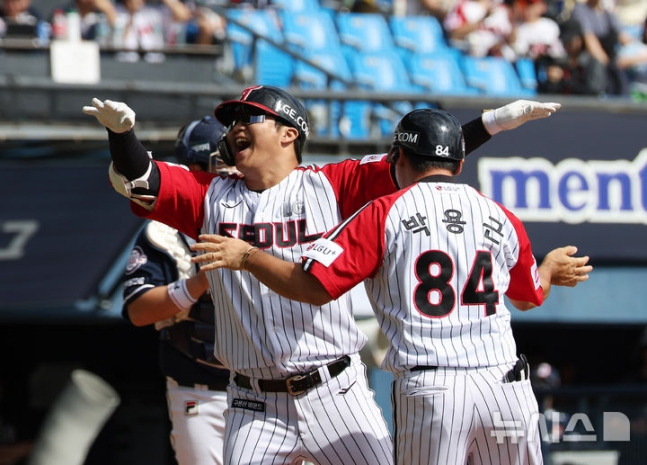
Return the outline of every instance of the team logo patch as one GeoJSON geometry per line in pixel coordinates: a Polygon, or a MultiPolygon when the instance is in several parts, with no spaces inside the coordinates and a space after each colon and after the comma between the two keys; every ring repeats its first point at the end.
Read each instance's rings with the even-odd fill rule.
{"type": "Polygon", "coordinates": [[[341,246],[325,238],[320,238],[311,244],[306,250],[303,255],[308,258],[315,260],[328,267],[332,264],[337,257],[339,257],[344,250],[341,246]]]}
{"type": "Polygon", "coordinates": [[[382,160],[386,157],[387,154],[370,154],[365,156],[361,159],[360,164],[378,162],[382,160]]]}
{"type": "Polygon", "coordinates": [[[198,409],[199,404],[198,401],[191,400],[189,401],[185,401],[184,403],[184,407],[185,415],[197,415],[198,413],[199,407],[198,409]]]}
{"type": "Polygon", "coordinates": [[[232,408],[238,408],[260,412],[265,412],[265,403],[261,402],[244,399],[237,398],[232,400],[232,408]]]}
{"type": "Polygon", "coordinates": [[[139,246],[132,249],[125,271],[127,275],[135,271],[142,266],[147,263],[147,256],[139,246]]]}

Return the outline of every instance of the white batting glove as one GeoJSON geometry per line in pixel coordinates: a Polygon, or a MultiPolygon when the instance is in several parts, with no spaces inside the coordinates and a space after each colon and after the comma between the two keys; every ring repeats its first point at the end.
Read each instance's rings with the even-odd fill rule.
{"type": "Polygon", "coordinates": [[[96,98],[92,98],[92,106],[83,106],[83,113],[96,117],[99,122],[107,128],[116,133],[123,133],[133,128],[135,121],[135,112],[123,102],[116,102],[109,100],[102,101],[96,98]]]}
{"type": "Polygon", "coordinates": [[[514,129],[529,121],[537,119],[547,118],[561,108],[561,103],[546,103],[524,100],[518,100],[514,102],[498,108],[494,110],[487,110],[483,113],[482,118],[483,124],[490,135],[494,135],[501,131],[514,129]]]}

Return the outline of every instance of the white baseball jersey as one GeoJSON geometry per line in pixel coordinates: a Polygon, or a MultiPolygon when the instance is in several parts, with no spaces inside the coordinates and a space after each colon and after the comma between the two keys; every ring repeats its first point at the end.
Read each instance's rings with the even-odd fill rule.
{"type": "Polygon", "coordinates": [[[410,187],[372,202],[325,237],[316,241],[305,253],[305,267],[323,284],[333,298],[343,294],[363,279],[381,327],[391,344],[382,367],[394,373],[393,404],[396,464],[401,465],[516,465],[542,463],[541,446],[536,423],[538,408],[528,379],[507,383],[502,380],[516,360],[516,349],[510,326],[510,315],[504,304],[504,294],[514,299],[541,304],[543,299],[536,263],[523,225],[513,214],[467,185],[454,183],[448,176],[431,176],[410,187]]]}
{"type": "Polygon", "coordinates": [[[541,305],[543,297],[536,264],[524,226],[512,213],[468,185],[454,183],[447,176],[431,176],[413,186],[372,202],[326,237],[315,242],[305,253],[305,266],[324,286],[334,299],[342,295],[363,279],[367,279],[366,288],[382,329],[391,345],[383,364],[384,369],[397,373],[416,366],[481,367],[512,363],[517,359],[516,348],[510,325],[510,314],[504,302],[504,296],[541,305]]]}
{"type": "MultiPolygon", "coordinates": [[[[154,210],[148,216],[196,238],[197,231],[240,238],[282,259],[298,262],[306,247],[370,200],[396,190],[387,165],[382,156],[366,156],[362,161],[349,160],[321,167],[299,167],[278,185],[260,192],[249,191],[243,180],[215,177],[207,173],[192,173],[176,165],[157,162],[162,182],[154,210]]],[[[366,337],[358,330],[350,310],[350,298],[346,296],[321,307],[304,304],[281,297],[267,288],[249,273],[223,269],[208,273],[215,305],[217,309],[215,323],[217,330],[215,356],[232,370],[256,378],[284,378],[292,374],[311,370],[345,355],[357,353],[365,343],[366,337]]],[[[146,211],[131,203],[136,213],[146,215],[146,211]]]]}
{"type": "MultiPolygon", "coordinates": [[[[324,465],[342,465],[353,463],[360,465],[391,464],[393,459],[392,442],[387,425],[368,385],[365,370],[358,353],[367,340],[356,324],[350,309],[350,297],[346,296],[321,307],[308,305],[280,297],[247,272],[222,269],[207,273],[215,306],[216,343],[215,356],[233,371],[255,379],[280,379],[316,369],[325,382],[299,395],[261,391],[257,382],[249,389],[229,383],[224,452],[224,463],[298,464],[305,460],[324,465]],[[322,366],[350,354],[351,365],[333,378],[322,366]]],[[[216,177],[207,173],[191,173],[178,166],[158,162],[162,183],[151,217],[195,237],[198,230],[241,238],[270,253],[289,261],[298,261],[307,246],[371,199],[396,190],[383,157],[369,157],[362,161],[350,160],[320,168],[297,168],[279,184],[261,192],[250,191],[242,180],[216,177]]],[[[131,203],[137,214],[147,214],[144,210],[131,203]]]]}

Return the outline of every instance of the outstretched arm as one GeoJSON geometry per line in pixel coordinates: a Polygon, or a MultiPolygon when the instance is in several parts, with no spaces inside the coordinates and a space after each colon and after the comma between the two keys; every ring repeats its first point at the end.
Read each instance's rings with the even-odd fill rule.
{"type": "Polygon", "coordinates": [[[116,102],[109,100],[102,101],[94,97],[91,106],[83,106],[83,113],[96,117],[99,122],[106,127],[108,132],[110,152],[113,163],[109,172],[111,182],[116,191],[132,200],[147,209],[151,209],[159,190],[159,172],[156,164],[152,163],[150,154],[134,134],[135,112],[123,102],[116,102]]]}
{"type": "Polygon", "coordinates": [[[463,125],[463,129],[466,147],[466,154],[470,153],[486,142],[490,140],[492,136],[502,131],[515,129],[529,121],[546,118],[550,116],[561,108],[561,104],[557,103],[544,103],[535,101],[523,100],[518,100],[493,110],[484,110],[482,116],[463,125]]]}
{"type": "Polygon", "coordinates": [[[253,274],[259,281],[278,294],[289,299],[320,306],[330,302],[332,298],[318,280],[309,273],[303,270],[301,264],[285,261],[264,252],[242,240],[218,235],[205,234],[198,236],[200,241],[191,246],[191,250],[205,252],[192,258],[193,262],[200,264],[201,270],[206,271],[224,268],[235,270],[246,270],[253,274]]]}
{"type": "MultiPolygon", "coordinates": [[[[544,300],[547,299],[552,285],[574,287],[579,283],[588,280],[593,267],[587,263],[589,262],[589,256],[576,257],[577,249],[575,246],[565,246],[551,251],[547,254],[538,269],[543,292],[544,300]]],[[[537,306],[532,303],[509,299],[512,304],[520,310],[528,310],[537,306]]]]}

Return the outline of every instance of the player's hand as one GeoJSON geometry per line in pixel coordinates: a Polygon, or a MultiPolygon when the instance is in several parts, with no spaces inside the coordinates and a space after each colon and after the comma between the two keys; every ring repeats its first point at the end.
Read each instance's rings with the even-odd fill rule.
{"type": "Polygon", "coordinates": [[[199,263],[201,271],[208,271],[223,268],[227,268],[233,270],[237,270],[241,269],[241,262],[245,253],[251,248],[250,244],[242,240],[214,234],[203,234],[198,237],[199,241],[190,246],[191,250],[200,252],[204,252],[192,258],[192,262],[199,263]]]}
{"type": "Polygon", "coordinates": [[[579,283],[589,279],[589,274],[594,268],[588,264],[589,256],[576,257],[577,249],[575,246],[565,246],[551,251],[546,255],[540,267],[548,267],[551,274],[551,285],[574,287],[579,283]]]}
{"type": "Polygon", "coordinates": [[[96,117],[99,122],[114,133],[123,133],[133,128],[135,121],[135,112],[123,102],[116,102],[109,100],[102,101],[93,97],[91,106],[83,106],[83,113],[96,117]]]}
{"type": "Polygon", "coordinates": [[[494,135],[501,131],[514,129],[527,122],[532,120],[546,118],[553,114],[561,108],[561,104],[553,102],[547,103],[525,100],[518,100],[514,102],[493,110],[487,110],[483,113],[482,118],[483,123],[489,134],[494,135]]]}

